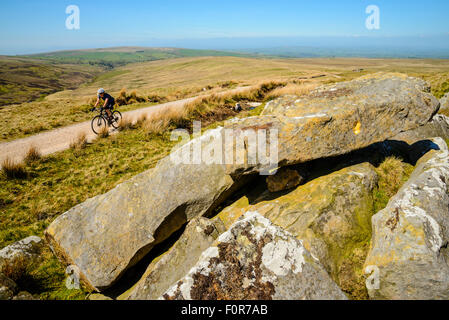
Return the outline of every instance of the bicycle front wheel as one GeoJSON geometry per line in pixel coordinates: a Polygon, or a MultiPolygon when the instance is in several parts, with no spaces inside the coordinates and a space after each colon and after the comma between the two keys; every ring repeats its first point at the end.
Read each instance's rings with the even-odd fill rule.
{"type": "Polygon", "coordinates": [[[119,111],[115,111],[112,113],[112,117],[111,124],[113,128],[118,129],[120,125],[122,119],[122,115],[119,111]]]}
{"type": "Polygon", "coordinates": [[[106,128],[107,131],[107,122],[104,118],[103,116],[98,115],[93,118],[91,125],[93,132],[98,135],[102,130],[106,130],[103,128],[106,128]]]}

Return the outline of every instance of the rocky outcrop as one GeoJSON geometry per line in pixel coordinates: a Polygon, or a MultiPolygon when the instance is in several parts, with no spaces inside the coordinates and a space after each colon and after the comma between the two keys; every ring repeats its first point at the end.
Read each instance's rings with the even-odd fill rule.
{"type": "MultiPolygon", "coordinates": [[[[274,100],[267,104],[262,116],[243,119],[236,121],[228,126],[238,131],[248,129],[258,130],[263,129],[277,130],[279,134],[279,143],[278,158],[281,166],[301,163],[322,158],[336,156],[366,147],[374,143],[384,141],[395,136],[400,133],[427,124],[438,110],[439,106],[439,101],[429,93],[431,88],[422,80],[401,75],[380,74],[348,82],[344,82],[329,86],[318,88],[306,97],[286,96],[274,100]]],[[[258,172],[261,168],[257,166],[245,166],[237,168],[230,166],[232,172],[258,172]]]]}
{"type": "Polygon", "coordinates": [[[226,198],[246,182],[244,177],[271,169],[262,161],[255,161],[248,151],[252,148],[245,142],[235,146],[226,139],[226,129],[230,129],[237,141],[245,141],[245,133],[270,131],[269,147],[276,145],[278,162],[275,167],[296,164],[320,158],[343,154],[389,138],[401,132],[427,123],[438,109],[439,102],[430,94],[428,86],[420,80],[397,75],[378,75],[374,77],[333,85],[317,90],[310,98],[286,97],[278,99],[268,105],[262,116],[235,120],[228,123],[225,128],[217,128],[186,144],[161,161],[156,168],[141,174],[117,187],[106,194],[98,196],[75,207],[56,219],[46,231],[46,236],[54,251],[65,263],[78,265],[82,281],[92,290],[101,290],[109,287],[116,282],[127,269],[135,264],[156,245],[193,218],[209,214],[226,198]],[[197,164],[173,163],[173,155],[178,156],[197,145],[202,145],[202,159],[209,155],[219,163],[226,163],[220,156],[232,154],[228,150],[234,150],[236,158],[242,158],[246,161],[222,165],[214,162],[197,164]],[[217,141],[225,141],[224,145],[214,148],[217,141]],[[272,142],[271,134],[276,135],[278,143],[272,142]]]}
{"type": "Polygon", "coordinates": [[[25,239],[19,241],[15,243],[0,250],[0,273],[7,267],[13,267],[17,264],[28,265],[35,261],[39,259],[41,251],[44,245],[44,243],[42,239],[36,236],[32,236],[25,239]]]}
{"type": "Polygon", "coordinates": [[[377,182],[377,175],[373,166],[368,163],[358,164],[316,179],[283,196],[270,200],[263,201],[263,195],[250,206],[244,198],[221,212],[216,216],[228,226],[241,215],[248,211],[255,211],[270,219],[273,223],[289,232],[302,241],[307,250],[319,260],[332,277],[342,289],[356,299],[367,298],[363,268],[363,264],[367,254],[371,237],[371,227],[370,220],[373,214],[373,190],[377,182]]]}
{"type": "Polygon", "coordinates": [[[399,113],[405,118],[409,117],[407,110],[414,109],[414,105],[421,105],[424,109],[413,111],[416,115],[420,114],[429,120],[426,109],[433,108],[435,113],[440,102],[430,94],[430,85],[422,79],[409,77],[405,74],[393,73],[378,73],[365,76],[349,82],[341,82],[330,85],[321,86],[305,96],[300,97],[292,96],[285,96],[267,104],[262,114],[267,115],[280,115],[290,117],[301,117],[308,119],[332,117],[338,115],[346,109],[356,111],[361,118],[363,109],[369,113],[370,109],[378,109],[370,112],[384,112],[387,106],[392,108],[389,118],[399,113]]]}
{"type": "Polygon", "coordinates": [[[261,299],[347,299],[338,287],[330,278],[322,266],[310,255],[301,242],[288,233],[270,223],[271,222],[256,212],[247,212],[240,220],[218,238],[216,244],[205,251],[196,265],[188,274],[174,285],[163,295],[164,299],[202,300],[209,299],[217,300],[228,299],[242,300],[261,299]]]}
{"type": "Polygon", "coordinates": [[[196,218],[189,223],[180,238],[171,249],[160,257],[156,259],[150,264],[141,280],[128,292],[118,299],[141,300],[154,300],[161,296],[172,285],[186,274],[197,262],[203,251],[210,247],[220,234],[225,231],[225,227],[220,221],[212,222],[208,219],[204,218],[196,218]]]}
{"type": "Polygon", "coordinates": [[[449,237],[449,196],[448,192],[449,174],[449,154],[445,142],[440,138],[432,139],[440,150],[432,150],[419,160],[415,170],[409,180],[389,202],[386,208],[372,217],[373,230],[372,247],[365,263],[365,270],[368,276],[367,285],[371,299],[449,299],[449,253],[448,249],[449,237]]]}

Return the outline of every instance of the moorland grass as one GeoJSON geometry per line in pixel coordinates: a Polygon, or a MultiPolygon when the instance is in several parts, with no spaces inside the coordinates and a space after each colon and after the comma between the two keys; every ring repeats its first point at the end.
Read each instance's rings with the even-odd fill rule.
{"type": "Polygon", "coordinates": [[[25,179],[28,175],[28,173],[23,162],[19,162],[15,161],[8,157],[6,157],[3,161],[1,165],[1,170],[4,178],[8,180],[25,179]]]}
{"type": "Polygon", "coordinates": [[[386,207],[390,199],[397,193],[404,183],[408,180],[415,167],[395,157],[388,157],[375,169],[378,176],[378,184],[374,191],[374,212],[378,212],[386,207]]]}

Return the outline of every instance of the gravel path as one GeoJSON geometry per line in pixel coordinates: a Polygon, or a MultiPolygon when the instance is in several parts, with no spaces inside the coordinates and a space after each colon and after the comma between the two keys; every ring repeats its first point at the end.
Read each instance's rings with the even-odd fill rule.
{"type": "MultiPolygon", "coordinates": [[[[91,129],[91,120],[83,122],[49,131],[46,131],[32,136],[3,143],[0,143],[0,164],[4,159],[8,157],[14,161],[22,161],[30,147],[35,146],[43,156],[68,149],[71,143],[76,140],[79,135],[84,132],[88,141],[94,140],[96,136],[91,129]]],[[[165,110],[169,108],[182,108],[188,103],[199,97],[193,97],[185,99],[166,103],[149,107],[134,110],[123,113],[123,116],[135,121],[141,116],[146,114],[148,119],[157,112],[165,110]]],[[[224,92],[219,94],[237,93],[248,89],[252,87],[241,87],[224,92]]]]}

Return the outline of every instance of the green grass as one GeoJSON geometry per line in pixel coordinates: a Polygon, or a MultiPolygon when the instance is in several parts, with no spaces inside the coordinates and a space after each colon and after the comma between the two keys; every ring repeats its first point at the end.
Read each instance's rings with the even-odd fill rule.
{"type": "Polygon", "coordinates": [[[42,232],[55,217],[89,198],[106,192],[118,184],[155,165],[158,160],[168,154],[171,144],[167,136],[149,136],[141,130],[129,130],[105,139],[100,139],[80,151],[71,149],[24,165],[29,177],[25,179],[9,179],[3,172],[0,177],[0,208],[1,212],[0,233],[0,248],[5,246],[26,236],[34,234],[42,235],[42,232]]]}
{"type": "Polygon", "coordinates": [[[79,289],[68,289],[66,286],[67,275],[65,273],[65,268],[52,253],[47,246],[42,253],[42,262],[29,266],[25,273],[16,281],[21,291],[26,291],[34,295],[38,295],[40,299],[47,300],[85,300],[88,293],[81,288],[79,289]]]}
{"type": "Polygon", "coordinates": [[[439,86],[434,89],[432,93],[439,99],[441,99],[445,94],[449,92],[449,79],[446,81],[445,81],[439,85],[439,86]]]}
{"type": "Polygon", "coordinates": [[[404,162],[400,159],[394,157],[390,157],[385,159],[376,170],[379,179],[377,187],[374,190],[374,212],[378,212],[386,207],[390,199],[397,193],[404,183],[408,180],[415,167],[404,162]]]}

